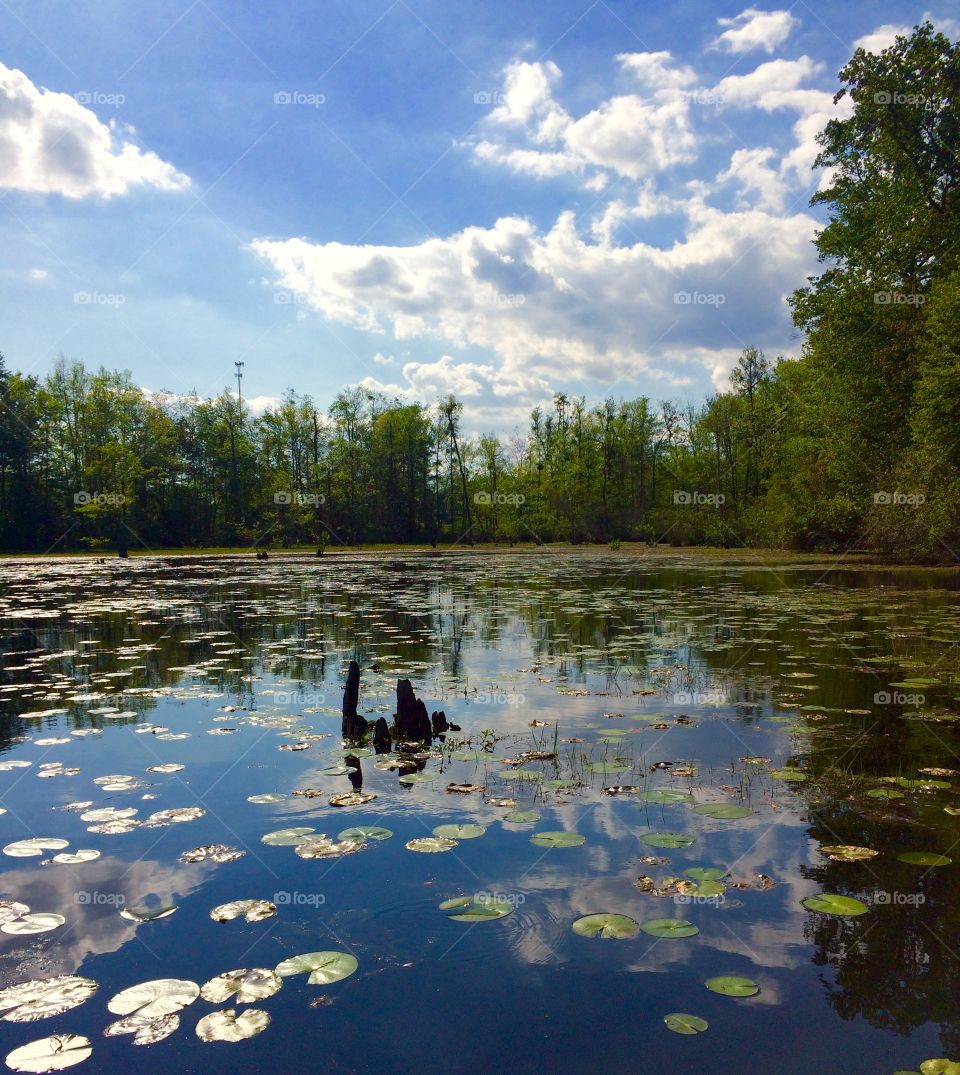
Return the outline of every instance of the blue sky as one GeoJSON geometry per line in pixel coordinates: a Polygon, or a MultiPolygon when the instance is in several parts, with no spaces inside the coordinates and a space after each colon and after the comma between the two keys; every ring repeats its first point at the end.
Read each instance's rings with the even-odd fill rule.
{"type": "Polygon", "coordinates": [[[464,402],[470,429],[509,431],[556,390],[597,401],[607,395],[698,401],[718,388],[744,345],[791,355],[800,347],[783,298],[816,267],[809,196],[823,179],[811,170],[816,131],[835,113],[836,74],[858,43],[877,49],[926,15],[953,37],[960,33],[953,6],[817,3],[762,7],[690,1],[670,5],[512,0],[475,5],[417,1],[261,4],[221,0],[131,3],[4,0],[0,7],[0,347],[10,367],[44,375],[58,354],[129,371],[145,389],[212,395],[233,383],[234,361],[244,360],[244,395],[261,407],[291,386],[326,406],[343,385],[360,384],[428,402],[453,390],[464,402]]]}

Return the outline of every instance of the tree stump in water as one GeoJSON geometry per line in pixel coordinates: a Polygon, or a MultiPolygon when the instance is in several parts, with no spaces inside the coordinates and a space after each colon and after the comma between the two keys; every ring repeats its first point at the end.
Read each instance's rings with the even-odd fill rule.
{"type": "Polygon", "coordinates": [[[392,741],[387,722],[384,717],[379,717],[375,724],[373,736],[373,742],[374,748],[377,754],[381,754],[390,753],[392,746],[392,741]]]}
{"type": "Polygon", "coordinates": [[[368,726],[366,719],[358,715],[357,708],[359,693],[360,670],[357,661],[350,661],[346,685],[344,690],[342,712],[342,738],[347,739],[360,739],[366,734],[368,726]]]}
{"type": "Polygon", "coordinates": [[[449,725],[445,716],[445,712],[443,710],[434,712],[431,716],[432,730],[435,737],[443,734],[449,729],[449,725]]]}
{"type": "Polygon", "coordinates": [[[405,740],[430,741],[432,737],[431,723],[424,703],[416,697],[409,679],[400,679],[397,684],[397,703],[396,726],[399,738],[405,740]]]}

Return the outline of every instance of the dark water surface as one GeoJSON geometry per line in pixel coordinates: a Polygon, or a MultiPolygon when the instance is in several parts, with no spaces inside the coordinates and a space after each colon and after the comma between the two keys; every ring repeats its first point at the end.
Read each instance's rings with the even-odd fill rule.
{"type": "Polygon", "coordinates": [[[773,568],[687,556],[650,558],[586,552],[292,559],[10,563],[0,565],[0,845],[0,898],[65,918],[47,933],[0,933],[0,988],[62,974],[91,978],[99,987],[84,1003],[35,1022],[0,1021],[1,1054],[52,1034],[86,1035],[94,1053],[78,1070],[353,1072],[673,1072],[893,1073],[934,1057],[960,1058],[960,597],[954,576],[929,572],[834,571],[788,563],[773,568]],[[198,1000],[179,1011],[179,1030],[147,1047],[103,1031],[120,1017],[106,1006],[121,989],[159,978],[203,983],[233,968],[266,968],[318,950],[352,953],[359,969],[331,985],[288,976],[274,995],[244,1003],[198,1000]],[[463,729],[436,741],[409,784],[372,753],[359,757],[359,772],[341,774],[340,699],[349,660],[362,665],[360,714],[392,718],[397,677],[410,677],[418,696],[463,729]],[[294,826],[332,837],[354,826],[386,827],[393,835],[336,858],[306,859],[261,837],[294,826]],[[695,936],[581,937],[571,926],[593,913],[691,922],[695,936]],[[267,1029],[241,1042],[201,1041],[194,1029],[202,1017],[229,1007],[267,1012],[267,1029]],[[34,837],[56,837],[100,855],[83,863],[50,863],[58,848],[19,858],[8,847],[34,837]],[[486,829],[443,853],[414,853],[405,844],[456,822],[486,829]],[[241,898],[274,902],[277,913],[261,921],[212,921],[211,909],[241,898]],[[482,921],[452,921],[438,904],[461,895],[513,913],[482,921]],[[857,898],[864,913],[840,916],[809,909],[800,901],[823,892],[857,898]],[[129,832],[90,831],[84,811],[136,809],[129,832]],[[703,983],[722,974],[750,978],[760,987],[752,997],[720,996],[703,983]],[[185,850],[221,843],[246,853],[233,862],[181,862],[185,850]],[[706,1032],[680,1036],[663,1023],[672,1012],[707,1020],[706,1032]],[[581,833],[585,844],[548,848],[530,840],[542,831],[581,833]],[[857,861],[832,861],[820,846],[850,845],[878,853],[857,861]],[[703,896],[682,874],[699,866],[723,872],[703,896]],[[328,801],[360,786],[377,797],[354,807],[328,801]],[[695,812],[703,803],[748,807],[728,819],[695,812]],[[656,832],[694,838],[666,849],[642,838],[656,832]],[[899,861],[909,851],[954,860],[937,866],[899,861]],[[137,924],[120,910],[148,914],[172,906],[174,914],[137,924]],[[175,823],[155,812],[182,808],[200,816],[175,823]],[[528,750],[557,756],[509,766],[528,750]],[[485,790],[451,794],[450,782],[475,784],[485,790]],[[538,821],[507,821],[513,811],[540,813],[538,821]]]}

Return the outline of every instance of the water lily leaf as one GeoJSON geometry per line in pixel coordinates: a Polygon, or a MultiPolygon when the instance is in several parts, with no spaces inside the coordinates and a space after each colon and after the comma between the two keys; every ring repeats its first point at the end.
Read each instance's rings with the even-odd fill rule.
{"type": "Polygon", "coordinates": [[[38,856],[47,850],[60,850],[69,846],[69,841],[63,839],[46,837],[36,837],[13,842],[3,847],[3,853],[11,857],[27,857],[38,856]]]}
{"type": "Polygon", "coordinates": [[[921,1075],[960,1075],[960,1061],[953,1061],[942,1058],[936,1059],[928,1059],[921,1063],[920,1068],[921,1075]]]}
{"type": "Polygon", "coordinates": [[[193,1003],[199,995],[199,986],[190,980],[160,979],[145,982],[128,988],[115,995],[108,1003],[107,1007],[111,1013],[122,1016],[137,1015],[150,1019],[172,1014],[193,1003]]]}
{"type": "Polygon", "coordinates": [[[445,824],[437,826],[432,830],[435,836],[458,840],[472,839],[485,835],[486,827],[476,824],[464,823],[462,824],[445,824]]]}
{"type": "Polygon", "coordinates": [[[596,913],[579,918],[573,923],[572,928],[574,932],[582,936],[593,938],[612,939],[629,939],[637,935],[639,925],[635,920],[625,915],[606,913],[596,913]]]}
{"type": "Polygon", "coordinates": [[[531,842],[537,846],[548,848],[564,848],[580,846],[586,842],[586,837],[578,833],[566,831],[546,831],[534,834],[531,838],[531,842]]]}
{"type": "Polygon", "coordinates": [[[693,808],[693,812],[699,815],[721,820],[728,820],[739,819],[752,815],[753,811],[748,807],[744,805],[717,803],[700,804],[693,808]]]}
{"type": "Polygon", "coordinates": [[[247,852],[222,844],[209,844],[183,852],[179,859],[181,863],[190,864],[209,860],[218,863],[225,863],[235,861],[244,856],[247,852]]]}
{"type": "Polygon", "coordinates": [[[684,871],[684,876],[698,882],[711,881],[721,881],[726,875],[726,871],[719,868],[715,868],[695,867],[684,871]]]}
{"type": "Polygon", "coordinates": [[[499,919],[512,913],[515,908],[514,903],[506,898],[482,894],[475,896],[464,896],[443,901],[439,905],[440,910],[448,912],[448,918],[455,921],[471,923],[499,919]]]}
{"type": "Polygon", "coordinates": [[[648,845],[668,849],[677,849],[692,845],[695,841],[694,837],[684,834],[661,832],[649,832],[640,836],[640,841],[648,845]]]}
{"type": "Polygon", "coordinates": [[[6,1058],[7,1066],[17,1072],[49,1072],[62,1070],[73,1066],[89,1058],[92,1054],[92,1048],[89,1039],[81,1035],[69,1034],[62,1034],[51,1036],[29,1043],[11,1051],[6,1058]]]}
{"type": "Polygon", "coordinates": [[[899,790],[891,788],[876,788],[866,791],[868,797],[880,799],[895,799],[904,798],[904,793],[899,790]]]}
{"type": "Polygon", "coordinates": [[[133,908],[125,907],[120,912],[120,916],[127,920],[140,924],[158,920],[168,917],[175,913],[179,908],[174,905],[167,905],[157,909],[143,908],[133,908]]]}
{"type": "Polygon", "coordinates": [[[63,864],[72,865],[95,860],[100,857],[101,852],[94,849],[79,849],[75,852],[61,852],[51,858],[49,861],[55,864],[63,864]]]}
{"type": "Polygon", "coordinates": [[[537,811],[511,811],[505,815],[503,820],[508,822],[521,824],[524,823],[534,823],[540,820],[541,814],[537,811]]]}
{"type": "Polygon", "coordinates": [[[451,850],[459,844],[457,840],[444,837],[422,837],[410,840],[404,846],[409,850],[422,853],[437,853],[451,850]]]}
{"type": "Polygon", "coordinates": [[[719,976],[708,979],[704,984],[707,988],[722,995],[734,997],[750,997],[759,993],[759,985],[754,981],[748,978],[736,976],[719,976]]]}
{"type": "Polygon", "coordinates": [[[255,899],[243,899],[229,902],[215,907],[210,913],[210,917],[216,922],[225,922],[243,916],[247,922],[259,922],[276,914],[276,906],[272,902],[255,899]]]}
{"type": "Polygon", "coordinates": [[[802,782],[808,780],[808,774],[801,770],[793,767],[786,767],[769,771],[769,775],[777,779],[789,782],[802,782]]]}
{"type": "Polygon", "coordinates": [[[98,984],[91,979],[72,975],[62,975],[49,978],[16,984],[0,991],[0,1011],[4,1011],[3,1019],[12,1022],[27,1022],[61,1014],[82,1004],[96,992],[98,984]]]}
{"type": "Polygon", "coordinates": [[[338,841],[353,840],[362,842],[367,840],[382,841],[389,839],[394,835],[392,831],[386,828],[374,826],[359,826],[346,829],[339,833],[338,841]]]}
{"type": "Polygon", "coordinates": [[[104,1031],[105,1036],[114,1036],[133,1034],[133,1045],[140,1046],[153,1044],[169,1036],[179,1028],[180,1023],[179,1014],[172,1013],[162,1016],[150,1017],[137,1014],[123,1018],[107,1026],[104,1031]]]}
{"type": "Polygon", "coordinates": [[[809,910],[832,915],[848,917],[856,916],[866,913],[869,909],[866,904],[856,898],[828,893],[823,893],[818,895],[807,897],[801,900],[802,905],[809,910]]]}
{"type": "Polygon", "coordinates": [[[949,865],[953,862],[950,857],[936,853],[930,852],[906,852],[897,856],[898,861],[914,865],[933,866],[944,866],[949,865]]]}
{"type": "Polygon", "coordinates": [[[146,771],[164,774],[168,774],[180,771],[186,767],[182,764],[176,763],[164,763],[154,766],[148,767],[146,771]]]}
{"type": "Polygon", "coordinates": [[[843,861],[852,862],[869,860],[878,856],[879,852],[875,850],[855,845],[822,845],[819,849],[821,853],[826,854],[833,861],[843,861]]]}
{"type": "Polygon", "coordinates": [[[335,858],[358,852],[366,847],[365,841],[353,839],[336,842],[322,835],[317,837],[306,838],[295,847],[295,854],[299,857],[306,859],[316,859],[335,858]]]}
{"type": "Polygon", "coordinates": [[[202,1041],[209,1042],[219,1041],[228,1042],[238,1042],[253,1037],[266,1029],[270,1021],[270,1016],[265,1011],[254,1009],[247,1009],[238,1016],[235,1009],[225,1009],[205,1016],[197,1023],[196,1034],[202,1041]]]}
{"type": "Polygon", "coordinates": [[[5,933],[15,935],[25,935],[42,933],[52,931],[65,923],[65,918],[59,914],[49,913],[27,913],[18,918],[11,919],[2,923],[0,930],[5,933]]]}
{"type": "Polygon", "coordinates": [[[329,801],[330,805],[336,807],[351,807],[365,804],[377,798],[376,793],[351,792],[339,794],[332,796],[329,801]]]}
{"type": "Polygon", "coordinates": [[[293,827],[270,832],[261,837],[261,842],[268,845],[277,846],[294,846],[301,842],[316,831],[314,828],[293,827]]]}
{"type": "Polygon", "coordinates": [[[241,968],[221,973],[207,982],[201,987],[200,994],[204,1000],[219,1004],[235,996],[237,1003],[248,1003],[271,996],[281,988],[282,982],[280,978],[274,971],[264,968],[245,969],[241,968]]]}
{"type": "Polygon", "coordinates": [[[302,974],[309,974],[308,984],[323,985],[330,984],[350,976],[358,969],[358,963],[355,957],[349,953],[338,951],[323,951],[297,955],[281,962],[275,969],[275,973],[282,978],[302,974]]]}
{"type": "Polygon", "coordinates": [[[266,793],[264,794],[258,794],[247,797],[247,801],[254,804],[271,804],[283,802],[286,796],[275,793],[266,793]]]}
{"type": "Polygon", "coordinates": [[[641,923],[640,928],[646,933],[652,936],[665,939],[690,937],[700,933],[699,928],[688,921],[682,919],[664,918],[657,918],[641,923]]]}
{"type": "Polygon", "coordinates": [[[704,1032],[708,1027],[708,1022],[700,1017],[683,1013],[671,1013],[664,1017],[664,1022],[668,1029],[677,1033],[687,1035],[692,1035],[704,1032]]]}
{"type": "Polygon", "coordinates": [[[29,906],[17,901],[2,900],[0,903],[0,923],[4,923],[21,917],[30,911],[29,906]]]}
{"type": "Polygon", "coordinates": [[[691,793],[686,791],[670,789],[656,789],[644,792],[639,796],[642,800],[656,804],[669,805],[692,801],[693,797],[691,793]]]}

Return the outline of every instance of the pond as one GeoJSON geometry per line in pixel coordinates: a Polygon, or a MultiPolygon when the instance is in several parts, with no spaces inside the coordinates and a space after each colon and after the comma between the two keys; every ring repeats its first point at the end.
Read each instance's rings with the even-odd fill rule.
{"type": "Polygon", "coordinates": [[[0,845],[0,1053],[15,1070],[48,1070],[84,1062],[86,1070],[352,1072],[618,1071],[840,1073],[918,1071],[925,1059],[960,1056],[960,595],[955,574],[666,553],[583,551],[293,557],[14,561],[0,563],[0,845]],[[350,661],[361,666],[359,715],[393,722],[398,678],[453,726],[426,746],[344,746],[340,707],[350,661]]]}

